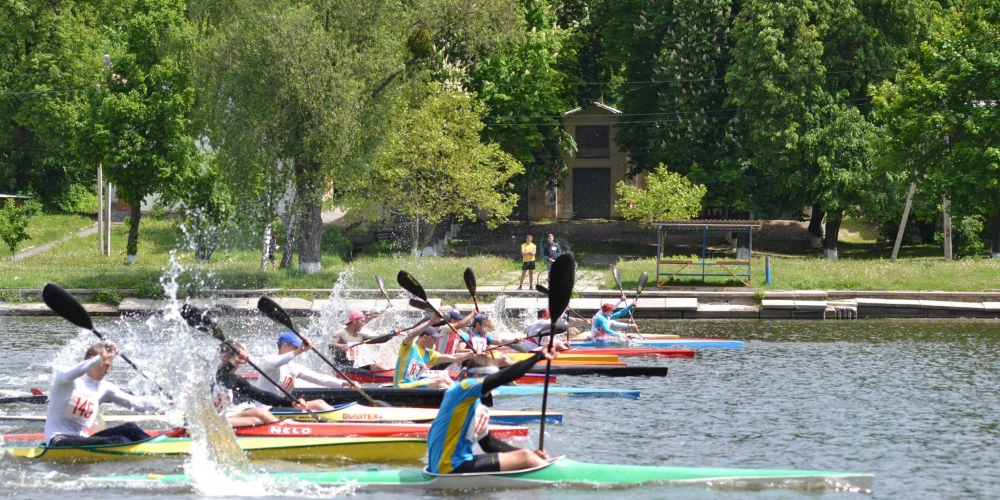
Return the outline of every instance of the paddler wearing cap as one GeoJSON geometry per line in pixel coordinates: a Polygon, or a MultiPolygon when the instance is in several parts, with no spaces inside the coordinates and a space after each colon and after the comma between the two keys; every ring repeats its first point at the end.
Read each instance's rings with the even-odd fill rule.
{"type": "Polygon", "coordinates": [[[434,315],[407,332],[401,345],[393,379],[393,386],[397,388],[431,388],[438,389],[450,387],[454,383],[446,372],[427,374],[428,367],[440,363],[449,363],[460,362],[472,357],[474,353],[470,352],[457,354],[442,354],[433,349],[441,337],[440,326],[431,326],[437,324],[443,324],[440,315],[434,315]]]}
{"type": "MultiPolygon", "coordinates": [[[[543,308],[538,310],[537,315],[537,321],[529,326],[527,333],[527,337],[520,343],[530,351],[538,351],[542,349],[542,344],[545,343],[544,337],[539,337],[547,333],[551,326],[550,314],[548,308],[543,308]]],[[[561,340],[556,337],[553,341],[553,345],[557,351],[565,350],[570,348],[561,340]]],[[[572,335],[575,328],[569,328],[568,331],[572,335]]],[[[558,334],[566,333],[566,330],[560,331],[556,330],[558,334]]],[[[560,319],[560,321],[566,318],[565,313],[560,319]]]]}
{"type": "MultiPolygon", "coordinates": [[[[492,322],[485,313],[480,313],[475,315],[469,329],[459,335],[460,341],[456,349],[456,353],[472,352],[476,354],[481,354],[486,353],[489,345],[498,345],[502,343],[487,332],[493,328],[492,322]]],[[[498,366],[511,366],[514,362],[511,358],[505,355],[498,357],[491,355],[491,357],[496,357],[498,366]]]]}
{"type": "Polygon", "coordinates": [[[446,390],[437,416],[432,423],[427,437],[429,472],[441,474],[456,473],[481,473],[517,470],[537,467],[545,464],[548,455],[542,450],[533,450],[518,448],[497,439],[489,431],[489,411],[487,405],[481,402],[481,398],[488,397],[491,391],[501,385],[508,384],[525,375],[539,361],[545,359],[552,360],[558,356],[554,350],[546,348],[533,356],[501,370],[496,365],[496,361],[485,355],[477,355],[468,361],[459,381],[446,390]],[[477,442],[486,453],[481,455],[473,455],[473,447],[477,442]]]}
{"type": "Polygon", "coordinates": [[[619,339],[625,338],[625,336],[617,332],[614,328],[633,328],[638,331],[637,325],[615,321],[617,319],[627,315],[635,308],[635,303],[629,305],[621,310],[614,312],[616,308],[626,302],[626,296],[623,294],[620,301],[615,305],[608,303],[602,304],[601,309],[593,318],[590,332],[591,336],[594,341],[608,341],[610,336],[619,339]]]}
{"type": "MultiPolygon", "coordinates": [[[[358,343],[382,337],[369,343],[385,343],[393,337],[361,332],[368,319],[365,313],[359,310],[352,310],[342,329],[332,334],[329,343],[333,358],[333,362],[341,368],[354,368],[354,363],[357,353],[358,343]]],[[[360,368],[372,371],[392,370],[392,364],[377,362],[360,368]]]]}
{"type": "MultiPolygon", "coordinates": [[[[360,388],[360,384],[329,375],[322,374],[309,369],[294,361],[296,357],[314,348],[311,342],[302,340],[299,336],[292,332],[284,332],[277,339],[278,354],[266,356],[257,363],[263,374],[273,380],[278,381],[284,389],[290,391],[294,389],[296,380],[300,379],[322,387],[350,387],[356,390],[360,388]]],[[[278,396],[283,395],[279,388],[275,386],[265,377],[260,377],[255,384],[257,388],[278,396]]],[[[325,411],[333,408],[321,399],[306,401],[306,406],[309,410],[318,411],[325,411]]]]}

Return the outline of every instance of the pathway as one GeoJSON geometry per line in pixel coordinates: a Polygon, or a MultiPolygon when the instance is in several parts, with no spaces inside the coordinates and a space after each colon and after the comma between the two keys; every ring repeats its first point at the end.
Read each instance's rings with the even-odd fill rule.
{"type": "Polygon", "coordinates": [[[46,251],[75,237],[81,238],[96,234],[97,230],[97,224],[81,230],[74,234],[66,235],[62,239],[53,241],[34,247],[23,250],[8,258],[9,259],[16,262],[28,257],[34,256],[46,251]]]}

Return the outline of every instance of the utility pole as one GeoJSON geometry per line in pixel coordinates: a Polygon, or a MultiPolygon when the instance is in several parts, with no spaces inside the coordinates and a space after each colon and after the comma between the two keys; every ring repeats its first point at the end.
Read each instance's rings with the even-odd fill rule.
{"type": "Polygon", "coordinates": [[[103,186],[102,165],[99,161],[99,165],[97,171],[97,199],[98,203],[97,208],[97,224],[98,248],[99,254],[104,254],[104,242],[103,215],[104,211],[103,202],[103,186]]]}
{"type": "Polygon", "coordinates": [[[105,232],[105,255],[109,257],[111,256],[111,251],[110,247],[111,239],[111,220],[112,202],[111,204],[112,196],[112,185],[109,181],[107,184],[107,200],[105,232]]]}
{"type": "Polygon", "coordinates": [[[950,215],[950,202],[947,198],[943,198],[943,214],[944,236],[944,252],[945,260],[950,262],[953,258],[952,245],[952,223],[950,215]]]}
{"type": "Polygon", "coordinates": [[[915,193],[916,184],[913,181],[910,186],[908,195],[905,203],[904,210],[899,228],[897,234],[891,256],[891,262],[895,262],[897,258],[908,217],[912,203],[912,199],[915,193]]]}

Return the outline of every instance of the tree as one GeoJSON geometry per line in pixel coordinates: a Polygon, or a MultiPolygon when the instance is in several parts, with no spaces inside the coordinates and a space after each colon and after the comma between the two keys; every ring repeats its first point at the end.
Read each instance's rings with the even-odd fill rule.
{"type": "Polygon", "coordinates": [[[654,220],[687,220],[696,217],[701,209],[701,202],[707,191],[706,186],[694,184],[678,173],[670,172],[661,164],[645,177],[646,189],[627,184],[623,181],[619,181],[615,188],[619,197],[614,206],[626,220],[637,220],[645,226],[649,227],[654,220]]]}
{"type": "Polygon", "coordinates": [[[13,199],[6,199],[0,207],[0,239],[7,245],[11,252],[11,254],[15,254],[17,246],[22,242],[30,240],[30,236],[26,232],[29,220],[28,210],[24,207],[18,207],[13,199]]]}
{"type": "Polygon", "coordinates": [[[103,34],[98,29],[100,17],[106,8],[103,2],[78,2],[70,0],[55,2],[30,0],[21,2],[0,2],[0,33],[4,34],[0,47],[0,192],[32,193],[48,209],[59,208],[74,190],[74,186],[85,186],[89,192],[95,184],[96,163],[88,164],[71,146],[76,135],[89,133],[84,123],[91,104],[91,95],[100,79],[103,34]]]}
{"type": "Polygon", "coordinates": [[[165,191],[165,187],[190,167],[194,146],[190,123],[194,98],[189,57],[184,45],[189,39],[182,0],[127,0],[124,15],[114,18],[111,58],[113,62],[111,70],[105,73],[104,87],[91,118],[92,136],[83,138],[81,149],[91,150],[97,161],[102,161],[109,180],[115,185],[120,198],[131,205],[130,226],[126,250],[129,263],[137,259],[141,202],[148,195],[165,191]]]}
{"type": "Polygon", "coordinates": [[[995,76],[1000,70],[1000,8],[990,2],[970,1],[959,10],[945,11],[936,17],[927,40],[921,44],[918,57],[898,73],[895,83],[884,83],[878,89],[875,102],[878,116],[886,127],[885,143],[886,162],[891,168],[917,182],[923,197],[939,200],[946,196],[952,203],[952,214],[958,221],[968,217],[985,217],[992,242],[990,253],[993,258],[1000,258],[1000,101],[1000,85],[995,76]]]}
{"type": "Polygon", "coordinates": [[[429,96],[420,107],[403,109],[393,124],[394,133],[387,141],[376,158],[376,166],[367,185],[367,198],[409,218],[412,232],[412,248],[415,254],[421,245],[422,227],[432,226],[450,217],[462,220],[486,219],[489,227],[493,228],[511,213],[519,197],[511,192],[511,178],[524,172],[523,166],[496,143],[481,143],[480,135],[484,126],[480,117],[486,108],[470,95],[455,88],[431,84],[429,96]]]}

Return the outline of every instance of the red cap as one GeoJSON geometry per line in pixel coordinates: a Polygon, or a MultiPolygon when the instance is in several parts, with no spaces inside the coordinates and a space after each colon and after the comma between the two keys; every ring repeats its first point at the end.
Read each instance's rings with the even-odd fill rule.
{"type": "Polygon", "coordinates": [[[364,313],[358,310],[352,310],[348,319],[345,323],[345,326],[359,319],[362,319],[366,317],[364,313]]]}
{"type": "Polygon", "coordinates": [[[608,312],[612,311],[614,307],[611,303],[605,303],[601,306],[601,310],[604,312],[608,312]]]}

